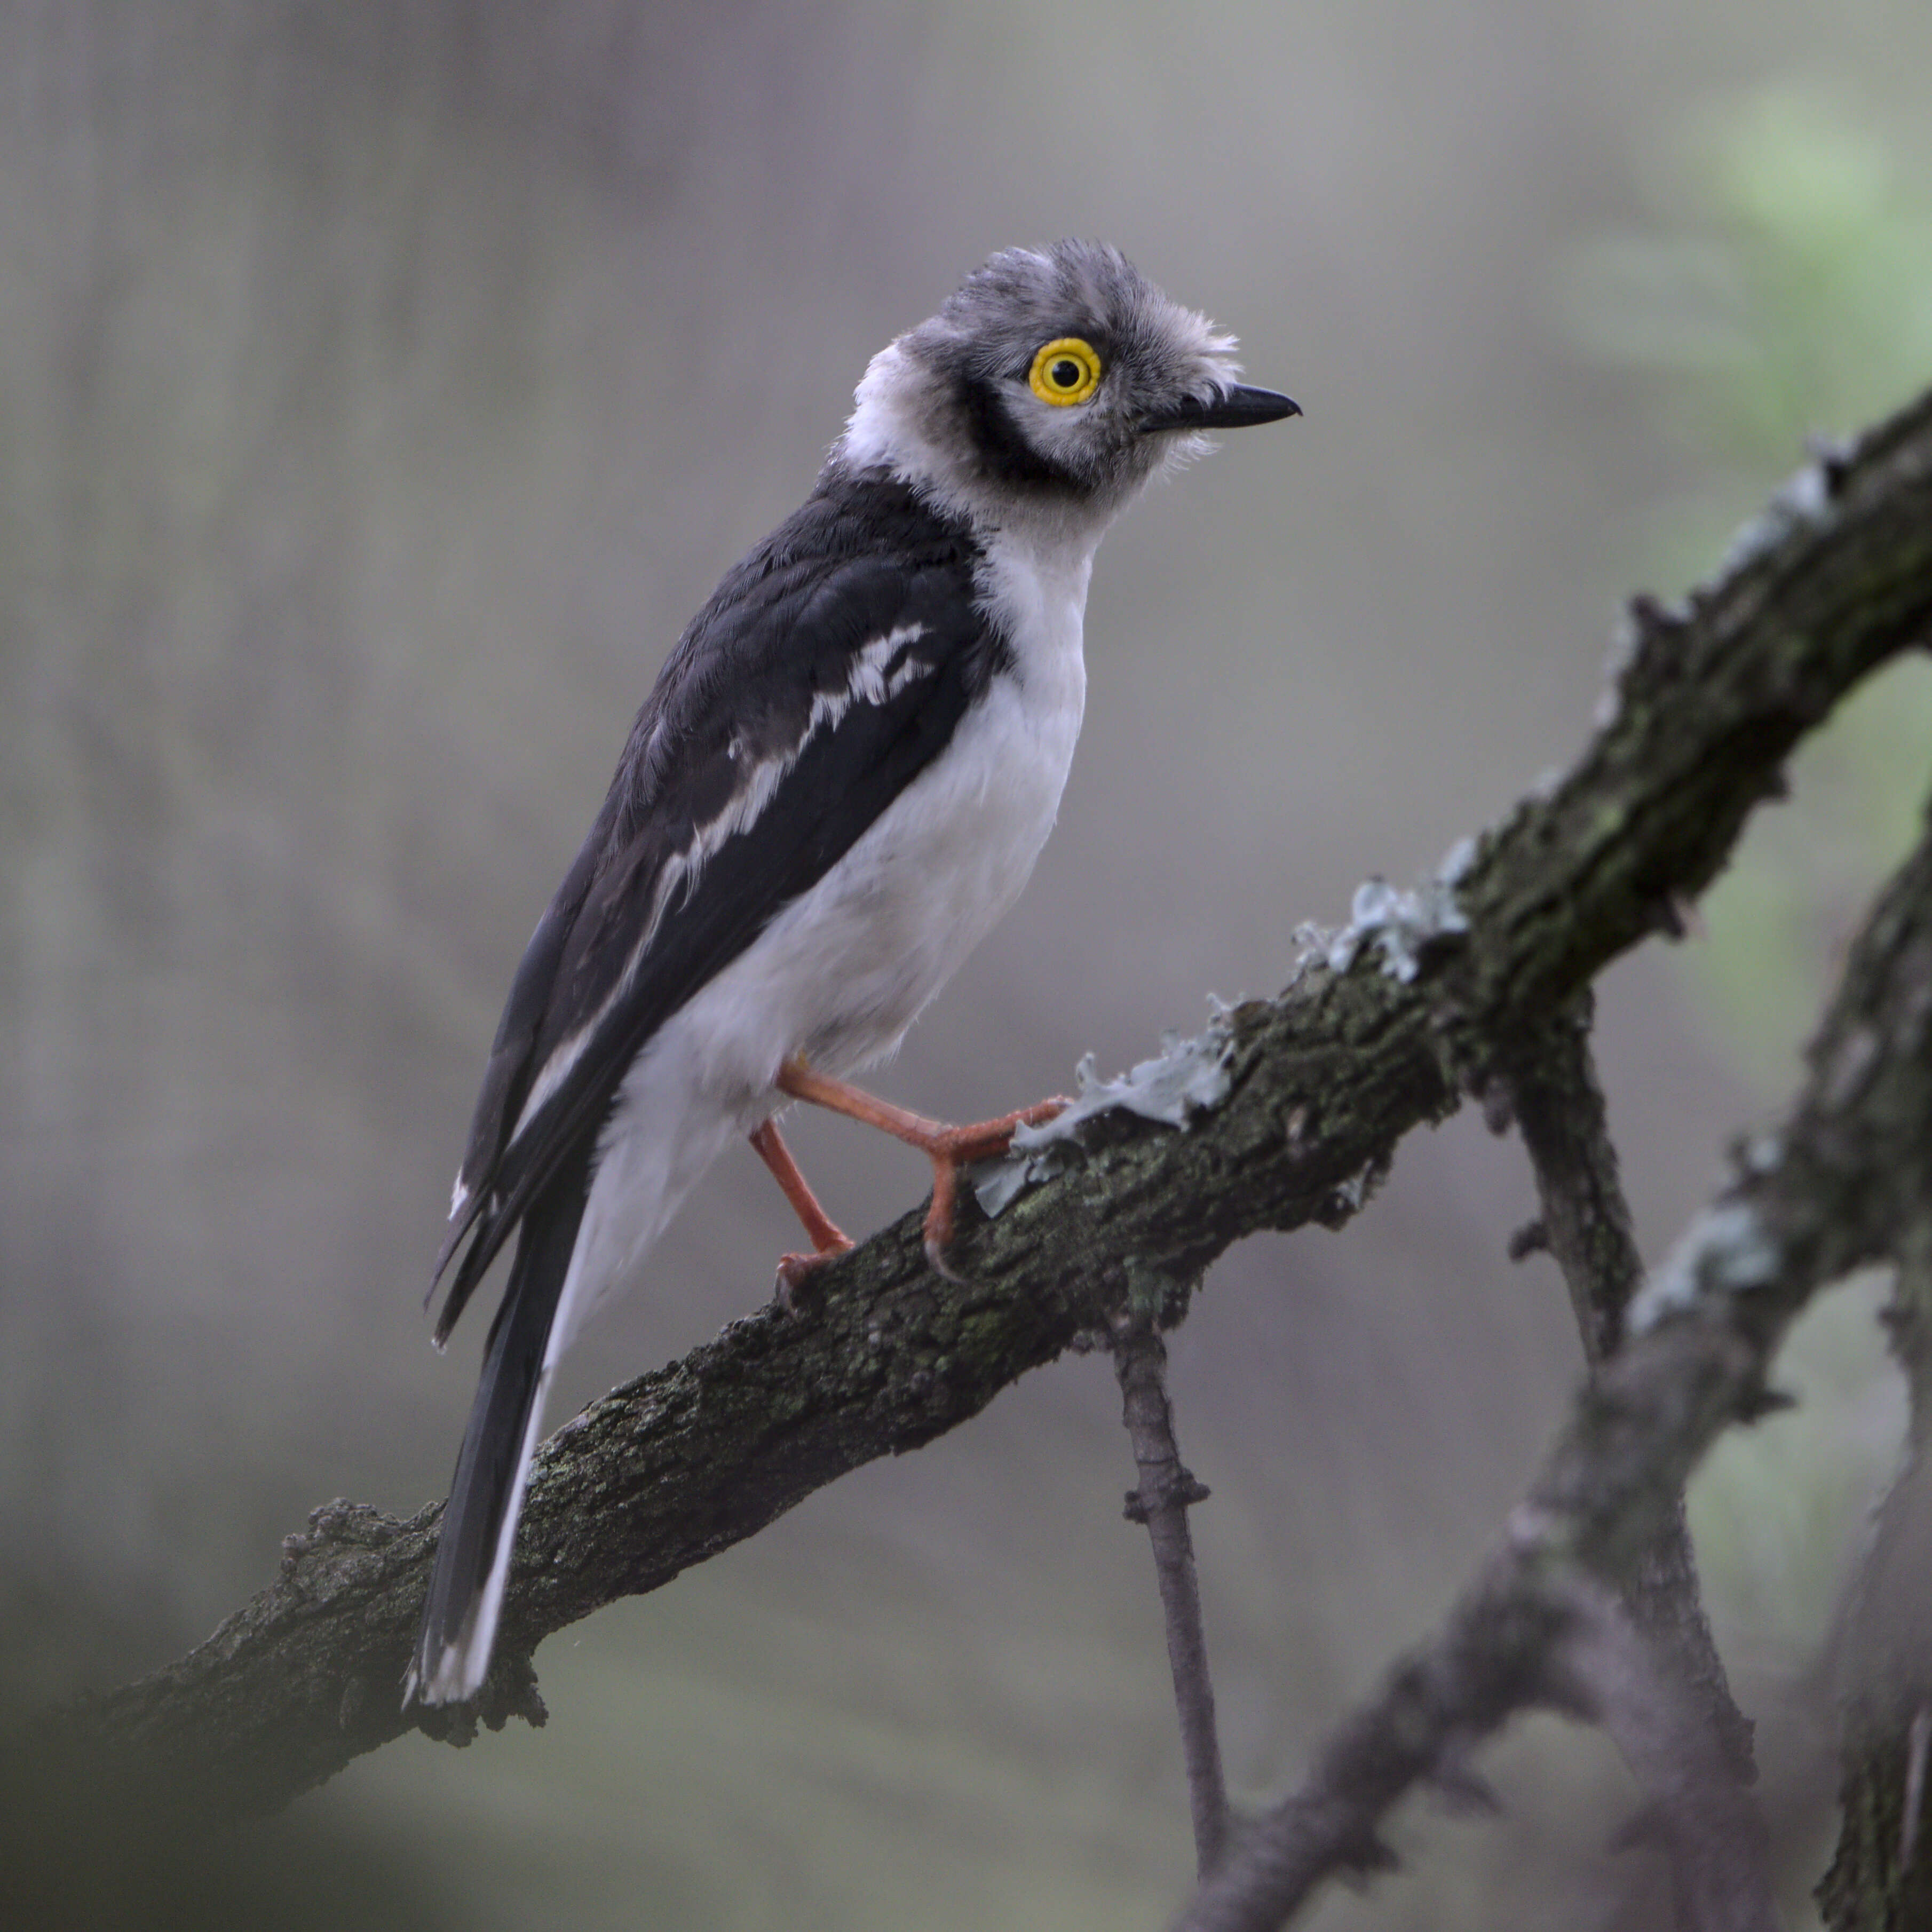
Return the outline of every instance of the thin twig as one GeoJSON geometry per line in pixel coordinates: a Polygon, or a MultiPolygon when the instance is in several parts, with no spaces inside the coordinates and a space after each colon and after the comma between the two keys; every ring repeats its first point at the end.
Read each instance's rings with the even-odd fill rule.
{"type": "Polygon", "coordinates": [[[1164,1380],[1167,1351],[1152,1319],[1124,1312],[1112,1327],[1114,1361],[1123,1396],[1123,1416],[1139,1473],[1138,1486],[1128,1493],[1124,1514],[1148,1528],[1156,1567],[1186,1774],[1198,1874],[1204,1878],[1218,1862],[1226,1845],[1228,1810],[1187,1509],[1210,1493],[1181,1463],[1164,1380]]]}
{"type": "Polygon", "coordinates": [[[1568,1288],[1586,1360],[1594,1370],[1610,1357],[1621,1339],[1625,1308],[1643,1280],[1643,1265],[1619,1179],[1618,1163],[1588,1042],[1591,1002],[1587,993],[1520,1042],[1506,1064],[1505,1075],[1514,1114],[1532,1166],[1539,1195],[1541,1244],[1557,1262],[1568,1288]]]}

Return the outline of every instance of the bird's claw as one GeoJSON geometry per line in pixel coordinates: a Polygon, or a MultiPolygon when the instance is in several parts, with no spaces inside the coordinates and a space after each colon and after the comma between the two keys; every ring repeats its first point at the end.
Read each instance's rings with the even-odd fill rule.
{"type": "Polygon", "coordinates": [[[922,1246],[926,1259],[932,1270],[949,1282],[963,1286],[966,1279],[950,1264],[946,1258],[946,1246],[950,1244],[952,1232],[950,1224],[942,1231],[935,1230],[930,1213],[923,1233],[922,1246]]]}
{"type": "Polygon", "coordinates": [[[786,1313],[795,1316],[800,1312],[800,1296],[826,1264],[851,1250],[854,1244],[842,1235],[839,1243],[812,1252],[784,1254],[780,1258],[775,1272],[774,1298],[786,1313]]]}
{"type": "Polygon", "coordinates": [[[949,1264],[946,1256],[953,1238],[960,1173],[965,1166],[1003,1155],[1009,1150],[1014,1132],[1021,1126],[1037,1126],[1054,1118],[1071,1102],[1064,1096],[1054,1096],[997,1120],[946,1130],[931,1150],[934,1174],[932,1198],[922,1230],[924,1251],[929,1266],[945,1280],[959,1285],[964,1279],[949,1264]]]}

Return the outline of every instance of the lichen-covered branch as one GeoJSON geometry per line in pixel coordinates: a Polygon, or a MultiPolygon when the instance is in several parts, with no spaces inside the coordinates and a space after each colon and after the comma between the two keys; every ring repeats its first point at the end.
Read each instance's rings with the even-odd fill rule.
{"type": "MultiPolygon", "coordinates": [[[[1450,1112],[1498,1039],[1560,1005],[1709,881],[1796,740],[1876,664],[1932,637],[1932,397],[1928,397],[1788,490],[1755,546],[1678,611],[1640,604],[1602,722],[1570,773],[1458,857],[1451,884],[1361,900],[1355,922],[1279,998],[1227,1014],[1213,1037],[1214,1096],[1182,1132],[1119,1108],[1085,1119],[998,1216],[962,1232],[958,1286],[927,1268],[910,1215],[824,1272],[819,1301],[800,1319],[769,1309],[593,1406],[548,1444],[535,1472],[506,1611],[500,1663],[480,1703],[485,1721],[537,1712],[528,1659],[543,1637],[619,1597],[650,1589],[760,1528],[815,1489],[874,1457],[914,1448],[973,1416],[1000,1389],[1106,1323],[1122,1302],[1129,1258],[1184,1282],[1248,1232],[1346,1220],[1410,1128],[1450,1112]]],[[[177,1802],[220,1812],[269,1809],[406,1729],[398,1692],[436,1532],[434,1509],[402,1522],[344,1505],[321,1512],[274,1584],[181,1661],[68,1714],[65,1724],[110,1747],[139,1746],[166,1763],[177,1802]]]]}
{"type": "MultiPolygon", "coordinates": [[[[1789,1324],[1816,1289],[1864,1263],[1889,1256],[1932,1205],[1932,824],[1918,848],[1879,900],[1813,1048],[1808,1085],[1782,1129],[1747,1146],[1732,1182],[1693,1224],[1667,1262],[1630,1304],[1627,1340],[1588,1382],[1534,1486],[1438,1636],[1396,1669],[1377,1698],[1346,1720],[1318,1756],[1301,1791],[1240,1834],[1180,1922],[1184,1932],[1274,1932],[1326,1878],[1375,1866],[1382,1819],[1407,1790],[1459,1766],[1473,1741],[1530,1706],[1565,1707],[1604,1721],[1647,1782],[1685,1772],[1660,1795],[1665,1810],[1722,1797],[1714,1738],[1705,1766],[1681,1766],[1681,1726],[1647,1737],[1654,1700],[1620,1690],[1613,1600],[1671,1521],[1687,1477],[1718,1434],[1776,1406],[1767,1391],[1771,1363],[1789,1324]]],[[[1700,1924],[1761,1925],[1750,1850],[1718,1819],[1706,1831],[1700,1924]]]]}

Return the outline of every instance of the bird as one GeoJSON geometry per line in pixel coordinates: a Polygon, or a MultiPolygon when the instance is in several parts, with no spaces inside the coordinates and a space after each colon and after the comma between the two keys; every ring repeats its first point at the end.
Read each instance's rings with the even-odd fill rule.
{"type": "Polygon", "coordinates": [[[778,1264],[778,1296],[792,1306],[817,1268],[852,1244],[819,1204],[780,1137],[776,1116],[793,1100],[819,1104],[898,1136],[933,1162],[926,1252],[946,1271],[960,1166],[1004,1150],[1018,1125],[1051,1117],[1057,1100],[966,1127],[928,1120],[853,1087],[850,1077],[892,1054],[926,1004],[1020,894],[1056,816],[1084,706],[1083,620],[1090,569],[1102,532],[1149,482],[1210,448],[1204,434],[1300,414],[1287,396],[1240,383],[1234,338],[1166,295],[1112,246],[1072,239],[994,254],[925,320],[871,358],[845,424],[806,502],[728,572],[672,650],[635,720],[602,808],[521,957],[488,1058],[430,1293],[457,1262],[434,1333],[440,1348],[494,1258],[516,1236],[442,1524],[404,1706],[464,1704],[482,1689],[496,1638],[519,1514],[554,1368],[586,1313],[637,1276],[649,1250],[700,1174],[736,1138],[747,1136],[784,1190],[812,1245],[778,1264]]]}

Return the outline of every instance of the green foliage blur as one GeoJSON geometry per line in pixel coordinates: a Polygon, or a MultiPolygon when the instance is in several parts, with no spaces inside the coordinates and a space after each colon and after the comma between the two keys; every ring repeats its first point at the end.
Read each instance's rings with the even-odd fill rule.
{"type": "MultiPolygon", "coordinates": [[[[1567,262],[1562,308],[1576,340],[1594,354],[1636,374],[1659,433],[1682,453],[1685,480],[1650,507],[1646,547],[1666,592],[1710,572],[1743,506],[1757,506],[1802,448],[1877,418],[1932,382],[1932,148],[1908,152],[1822,92],[1784,84],[1704,109],[1642,169],[1652,223],[1580,246],[1567,262]]],[[[1790,1088],[1796,1052],[1831,986],[1839,952],[1877,880],[1904,854],[1923,806],[1932,756],[1932,665],[1913,658],[1873,681],[1802,749],[1792,775],[1797,811],[1764,814],[1704,907],[1708,943],[1683,950],[1679,962],[1703,1023],[1742,1076],[1772,1100],[1790,1088]]]]}
{"type": "MultiPolygon", "coordinates": [[[[1782,83],[1699,110],[1641,170],[1651,218],[1642,226],[1583,244],[1565,261],[1561,312],[1579,346],[1636,380],[1652,433],[1678,452],[1681,478],[1647,506],[1641,545],[1667,596],[1713,572],[1741,514],[1753,514],[1802,454],[1898,407],[1932,382],[1932,154],[1885,136],[1826,92],[1782,83]]],[[[1796,1089],[1802,1048],[1834,984],[1844,949],[1878,886],[1916,838],[1932,776],[1932,664],[1916,658],[1892,665],[1854,695],[1794,758],[1789,806],[1759,813],[1732,862],[1702,902],[1702,934],[1670,955],[1700,1034],[1768,1114],[1796,1089]]],[[[1826,1742],[1833,1736],[1833,1630],[1862,1535],[1858,1527],[1895,1463],[1903,1401],[1877,1320],[1889,1284],[1876,1276],[1820,1302],[1788,1342],[1778,1375],[1799,1406],[1778,1425],[1724,1438],[1692,1484],[1689,1510],[1707,1598],[1747,1707],[1760,1705],[1770,1680],[1785,1679],[1787,1710],[1826,1742]]],[[[1828,1816],[1815,1822],[1808,1858],[1821,1870],[1831,1842],[1828,1816]]]]}

